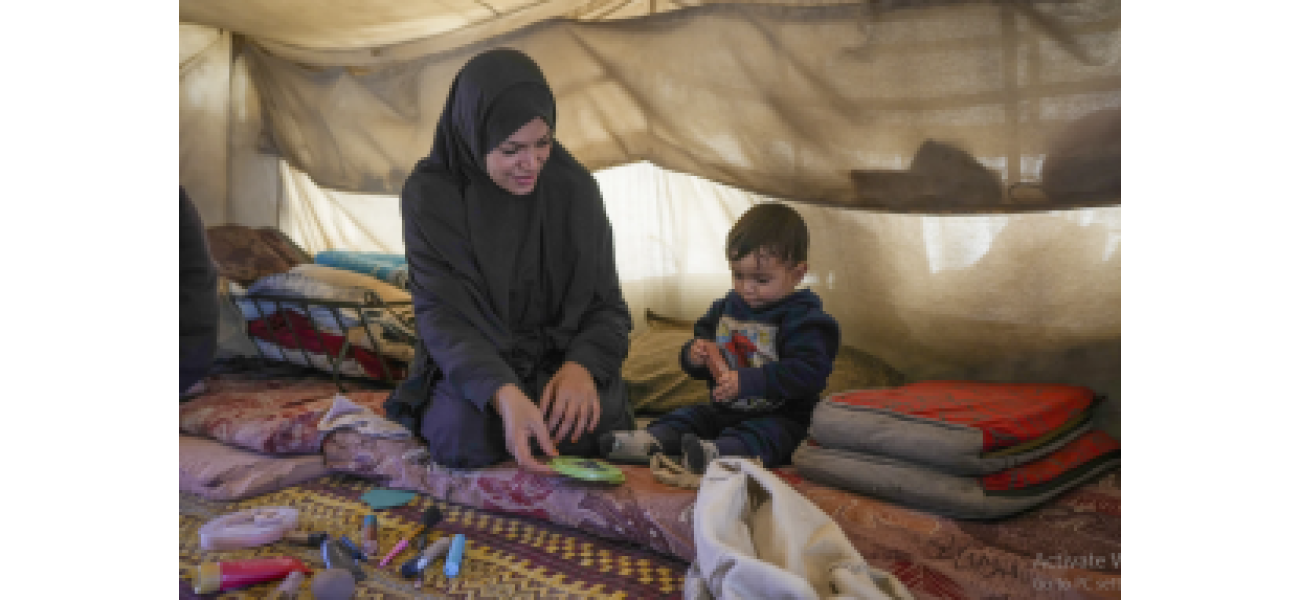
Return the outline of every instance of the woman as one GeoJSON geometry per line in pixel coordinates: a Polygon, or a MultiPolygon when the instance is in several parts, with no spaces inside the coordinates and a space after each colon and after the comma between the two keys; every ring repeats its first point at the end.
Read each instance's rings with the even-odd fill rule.
{"type": "Polygon", "coordinates": [[[533,457],[530,439],[547,455],[598,456],[597,438],[604,432],[632,427],[630,407],[620,369],[627,352],[631,320],[615,271],[612,231],[594,177],[552,138],[556,114],[553,96],[536,64],[521,52],[499,49],[477,55],[457,75],[440,119],[431,155],[419,162],[402,191],[403,225],[418,333],[438,374],[419,427],[435,462],[454,468],[479,468],[513,457],[521,466],[540,473],[551,470],[533,457]]]}

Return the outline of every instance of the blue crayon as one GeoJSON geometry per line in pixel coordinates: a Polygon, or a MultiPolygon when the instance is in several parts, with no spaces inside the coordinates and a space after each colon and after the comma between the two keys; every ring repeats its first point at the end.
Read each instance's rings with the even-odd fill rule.
{"type": "Polygon", "coordinates": [[[466,544],[466,537],[462,534],[456,534],[451,542],[451,546],[445,561],[444,574],[449,578],[453,578],[458,576],[466,544]]]}
{"type": "Polygon", "coordinates": [[[340,535],[337,540],[339,542],[343,545],[345,549],[353,555],[355,559],[364,562],[367,560],[367,555],[352,541],[345,535],[340,535]]]}

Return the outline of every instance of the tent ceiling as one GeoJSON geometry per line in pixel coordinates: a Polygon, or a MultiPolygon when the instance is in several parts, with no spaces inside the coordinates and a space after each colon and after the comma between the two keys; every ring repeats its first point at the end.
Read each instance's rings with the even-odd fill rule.
{"type": "MultiPolygon", "coordinates": [[[[962,199],[961,211],[985,211],[1002,203],[1008,185],[1033,190],[1053,134],[1087,113],[1119,107],[1119,10],[1115,0],[1083,0],[1065,3],[999,2],[932,2],[923,9],[894,3],[874,13],[882,3],[791,6],[712,4],[610,23],[549,19],[502,36],[457,40],[483,33],[480,25],[376,50],[316,50],[278,46],[256,38],[242,49],[266,111],[267,128],[283,158],[320,184],[343,191],[395,195],[415,161],[425,155],[454,74],[473,55],[490,45],[521,49],[539,63],[556,93],[562,142],[588,168],[599,169],[645,160],[672,170],[780,198],[878,208],[937,210],[927,197],[962,199]],[[928,139],[953,147],[929,164],[968,166],[952,174],[906,169],[928,139]],[[889,185],[856,189],[851,172],[869,171],[889,185]],[[968,181],[984,193],[965,194],[968,181]]],[[[1016,210],[1072,207],[1057,198],[1049,205],[1038,196],[1005,199],[1016,210]]],[[[591,10],[596,4],[560,1],[544,8],[567,4],[591,10]]],[[[497,27],[506,15],[481,25],[497,27]]],[[[1118,202],[1109,195],[1097,203],[1118,202]]]]}
{"type": "Polygon", "coordinates": [[[754,4],[804,6],[812,4],[858,4],[858,0],[720,2],[713,0],[275,0],[229,0],[218,2],[203,0],[180,0],[180,20],[226,30],[256,38],[260,43],[316,50],[356,50],[382,47],[456,33],[459,39],[475,40],[511,32],[536,22],[557,18],[579,21],[619,20],[711,4],[754,4]]]}

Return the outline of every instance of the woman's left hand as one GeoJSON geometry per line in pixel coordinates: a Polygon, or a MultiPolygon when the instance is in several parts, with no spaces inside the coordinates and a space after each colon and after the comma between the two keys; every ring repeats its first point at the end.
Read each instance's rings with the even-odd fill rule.
{"type": "Polygon", "coordinates": [[[584,434],[595,430],[601,414],[599,397],[593,379],[587,369],[577,362],[565,362],[548,383],[541,396],[540,407],[546,417],[554,439],[561,440],[572,431],[571,441],[576,442],[584,434]]]}

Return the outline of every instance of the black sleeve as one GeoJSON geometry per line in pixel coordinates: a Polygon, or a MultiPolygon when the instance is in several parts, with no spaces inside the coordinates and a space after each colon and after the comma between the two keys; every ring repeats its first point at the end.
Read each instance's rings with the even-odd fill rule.
{"type": "Polygon", "coordinates": [[[621,290],[615,262],[613,233],[601,202],[599,220],[603,226],[599,234],[594,236],[593,251],[599,256],[596,289],[591,303],[583,315],[578,333],[570,343],[566,353],[566,359],[582,365],[589,371],[597,385],[601,387],[618,376],[628,351],[632,319],[621,290]]]}
{"type": "Polygon", "coordinates": [[[679,354],[679,362],[684,372],[695,379],[699,379],[714,383],[711,372],[706,365],[699,367],[693,367],[689,361],[689,348],[695,339],[715,340],[717,326],[722,314],[726,299],[722,298],[714,302],[706,313],[695,324],[693,338],[684,344],[679,354]]]}
{"type": "Polygon", "coordinates": [[[211,259],[203,223],[199,214],[182,187],[180,193],[180,393],[182,394],[206,375],[215,352],[219,325],[218,280],[217,270],[211,259]]]}
{"type": "MultiPolygon", "coordinates": [[[[421,211],[419,199],[438,192],[436,186],[427,186],[423,193],[409,194],[404,190],[401,201],[404,240],[411,278],[412,298],[418,332],[430,357],[460,396],[469,399],[482,411],[499,388],[507,384],[519,384],[518,378],[493,345],[474,324],[483,321],[483,311],[490,310],[488,301],[482,292],[435,250],[430,240],[432,236],[439,236],[443,247],[457,247],[469,254],[468,241],[457,226],[439,221],[426,211],[421,211]]],[[[408,186],[420,187],[419,183],[408,182],[408,186]]]]}

